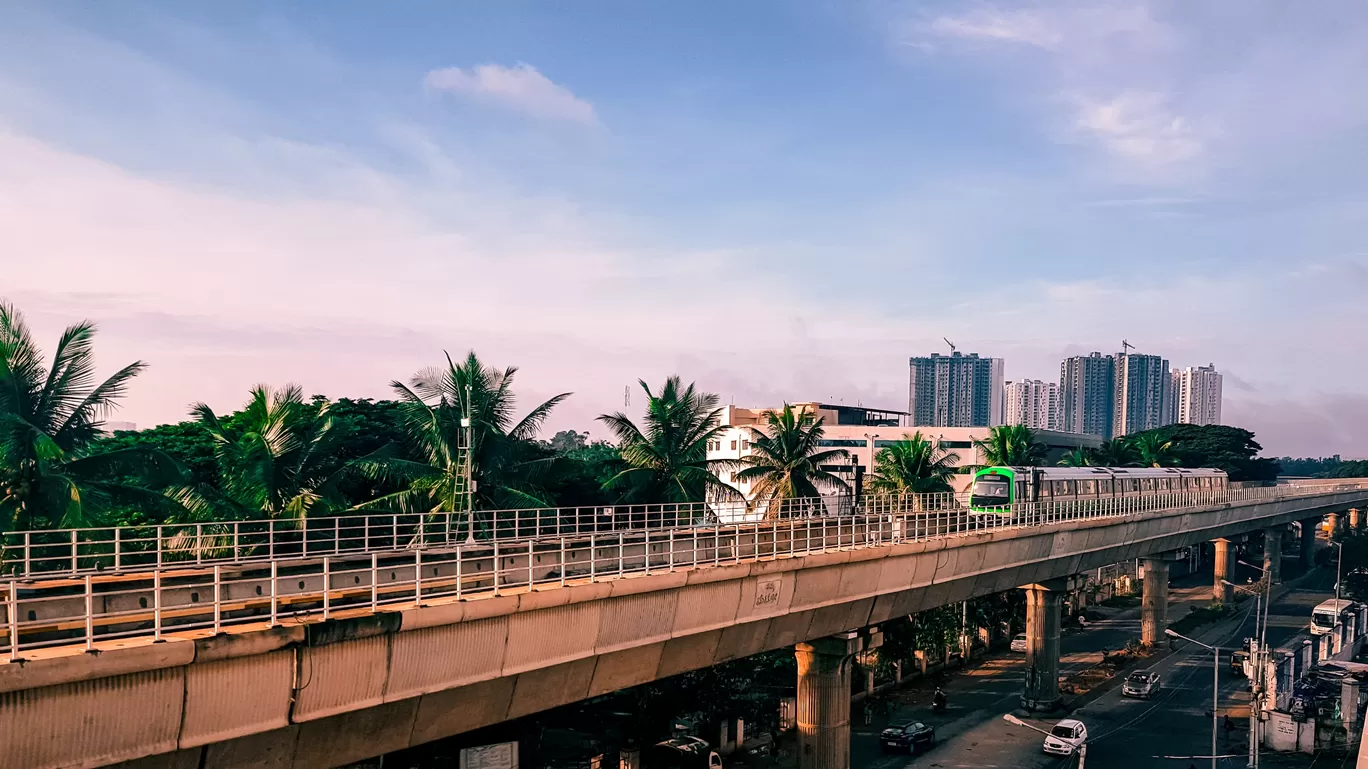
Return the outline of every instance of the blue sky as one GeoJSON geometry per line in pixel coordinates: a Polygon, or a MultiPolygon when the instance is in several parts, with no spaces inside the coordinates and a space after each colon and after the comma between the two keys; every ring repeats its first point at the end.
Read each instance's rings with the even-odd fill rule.
{"type": "Polygon", "coordinates": [[[1226,373],[1226,421],[1253,428],[1273,453],[1368,455],[1364,293],[1368,286],[1368,104],[1360,81],[1368,68],[1368,12],[1359,3],[1207,2],[402,3],[54,3],[4,7],[0,38],[0,295],[19,304],[46,339],[81,316],[102,322],[102,363],[150,362],[120,417],[147,424],[180,419],[192,400],[232,409],[253,383],[295,381],[327,395],[384,396],[389,381],[472,347],[493,364],[517,364],[527,399],[569,389],[576,393],[550,426],[592,429],[594,415],[621,407],[624,385],[677,372],[742,405],[825,398],[900,408],[906,401],[906,357],[941,349],[946,335],[963,349],[1007,358],[1007,378],[1056,378],[1062,355],[1118,348],[1122,337],[1181,366],[1214,363],[1226,373]]]}

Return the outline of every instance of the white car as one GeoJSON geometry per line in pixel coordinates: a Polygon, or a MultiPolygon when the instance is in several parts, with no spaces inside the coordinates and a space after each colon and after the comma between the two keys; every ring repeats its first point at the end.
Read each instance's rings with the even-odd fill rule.
{"type": "Polygon", "coordinates": [[[1015,652],[1024,653],[1027,651],[1027,635],[1023,633],[1014,636],[1011,642],[1010,647],[1011,651],[1015,652]]]}
{"type": "Polygon", "coordinates": [[[1087,739],[1087,731],[1085,725],[1080,721],[1073,719],[1066,719],[1058,722],[1044,739],[1043,748],[1044,753],[1065,756],[1073,755],[1087,739]]]}

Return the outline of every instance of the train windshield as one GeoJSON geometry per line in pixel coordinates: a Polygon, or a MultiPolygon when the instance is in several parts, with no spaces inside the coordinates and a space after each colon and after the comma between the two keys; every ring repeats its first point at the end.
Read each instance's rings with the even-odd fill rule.
{"type": "Polygon", "coordinates": [[[990,476],[980,476],[976,481],[971,494],[975,499],[982,498],[990,498],[1001,499],[1004,503],[1009,499],[1010,481],[1004,476],[990,476]]]}

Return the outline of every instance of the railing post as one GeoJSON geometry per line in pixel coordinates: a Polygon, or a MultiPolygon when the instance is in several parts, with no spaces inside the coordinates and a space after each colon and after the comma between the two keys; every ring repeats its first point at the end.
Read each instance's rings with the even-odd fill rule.
{"type": "Polygon", "coordinates": [[[592,583],[595,580],[596,572],[596,554],[595,541],[596,535],[591,532],[590,539],[589,553],[590,569],[590,577],[592,583]]]}
{"type": "Polygon", "coordinates": [[[422,598],[422,549],[415,550],[415,604],[421,604],[422,598]]]}
{"type": "Polygon", "coordinates": [[[493,582],[493,591],[497,595],[499,587],[499,575],[500,569],[497,531],[491,528],[493,536],[493,558],[492,562],[493,582]]]}
{"type": "Polygon", "coordinates": [[[325,555],[323,559],[323,618],[325,621],[329,619],[330,611],[330,597],[331,579],[330,556],[325,555]]]}
{"type": "Polygon", "coordinates": [[[233,554],[234,560],[241,560],[241,547],[240,522],[233,522],[233,554]]]}
{"type": "Polygon", "coordinates": [[[93,653],[93,596],[91,575],[87,574],[84,578],[85,625],[85,650],[93,653]]]}
{"type": "Polygon", "coordinates": [[[162,601],[162,597],[161,580],[162,574],[160,570],[156,570],[153,575],[154,585],[154,642],[158,642],[162,640],[161,636],[162,632],[162,619],[161,615],[162,601]]]}
{"type": "Polygon", "coordinates": [[[204,545],[202,523],[196,523],[195,557],[197,566],[202,564],[203,544],[204,545]]]}
{"type": "Polygon", "coordinates": [[[70,533],[71,557],[71,570],[73,574],[78,571],[77,544],[77,530],[72,529],[70,533]]]}
{"type": "Polygon", "coordinates": [[[268,558],[274,559],[275,554],[275,519],[268,520],[268,558]]]}
{"type": "Polygon", "coordinates": [[[372,552],[370,570],[371,595],[370,608],[372,613],[376,612],[378,601],[378,553],[372,552]]]}
{"type": "Polygon", "coordinates": [[[115,571],[120,571],[122,563],[121,552],[121,533],[122,529],[119,526],[114,528],[115,536],[114,541],[115,571]]]}
{"type": "Polygon", "coordinates": [[[214,580],[214,619],[213,630],[215,635],[219,634],[221,630],[221,625],[222,603],[221,596],[222,590],[221,569],[221,565],[216,563],[213,568],[214,580]]]}
{"type": "Polygon", "coordinates": [[[270,627],[277,626],[278,610],[278,562],[273,560],[270,565],[271,584],[270,597],[270,627]]]}
{"type": "Polygon", "coordinates": [[[24,532],[24,576],[31,576],[32,572],[31,555],[31,532],[24,532]]]}
{"type": "Polygon", "coordinates": [[[11,579],[8,584],[7,603],[7,613],[9,644],[9,660],[14,663],[19,657],[19,639],[17,585],[17,580],[11,579]]]}

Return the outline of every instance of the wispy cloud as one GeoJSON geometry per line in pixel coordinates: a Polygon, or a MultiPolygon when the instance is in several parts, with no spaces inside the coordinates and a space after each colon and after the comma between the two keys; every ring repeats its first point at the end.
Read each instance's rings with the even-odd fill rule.
{"type": "Polygon", "coordinates": [[[540,119],[562,120],[595,126],[599,121],[593,105],[577,96],[569,89],[552,81],[533,66],[521,62],[512,67],[495,64],[486,64],[467,69],[455,67],[433,70],[427,73],[423,83],[431,90],[451,92],[489,101],[540,119]]]}
{"type": "Polygon", "coordinates": [[[1019,43],[1045,48],[1053,48],[1061,42],[1062,34],[1060,30],[1038,15],[1028,11],[1006,11],[982,7],[962,16],[941,16],[934,19],[928,25],[931,32],[937,35],[973,40],[996,41],[1019,43]]]}
{"type": "Polygon", "coordinates": [[[1098,142],[1114,155],[1138,163],[1167,166],[1191,160],[1200,155],[1203,149],[1203,140],[1187,118],[1174,112],[1169,106],[1167,97],[1163,93],[1128,91],[1106,100],[1097,101],[1084,97],[1076,99],[1074,127],[1082,137],[1098,142]]]}

